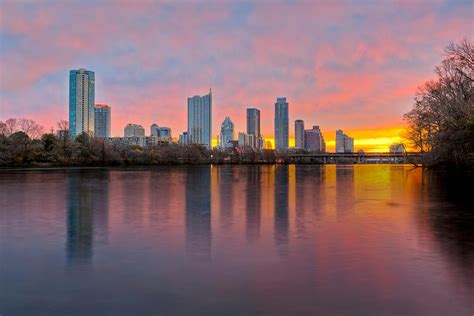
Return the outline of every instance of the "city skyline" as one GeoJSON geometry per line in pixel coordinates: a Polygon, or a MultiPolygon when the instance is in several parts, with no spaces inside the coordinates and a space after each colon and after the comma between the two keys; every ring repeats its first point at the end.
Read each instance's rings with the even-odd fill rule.
{"type": "MultiPolygon", "coordinates": [[[[398,139],[404,125],[402,116],[411,106],[418,85],[434,76],[432,68],[439,60],[443,49],[449,42],[472,36],[471,1],[403,1],[378,4],[371,1],[351,2],[295,2],[290,4],[278,1],[254,4],[246,2],[172,3],[147,2],[127,3],[121,7],[118,3],[30,3],[26,6],[14,1],[3,1],[0,20],[2,51],[0,62],[0,121],[12,117],[30,117],[48,129],[62,119],[68,119],[67,83],[64,79],[70,69],[86,68],[97,72],[95,102],[109,104],[114,110],[111,136],[121,136],[125,124],[133,122],[149,127],[152,123],[169,126],[177,135],[186,129],[186,97],[213,87],[213,141],[225,116],[231,117],[238,131],[245,131],[245,107],[260,108],[262,119],[261,133],[264,138],[273,142],[273,104],[276,96],[286,96],[291,103],[290,126],[300,117],[321,127],[329,150],[333,150],[336,129],[342,129],[355,138],[355,149],[381,151],[398,139]],[[94,17],[85,14],[84,28],[71,28],[69,22],[79,12],[95,12],[94,17]],[[271,21],[283,17],[285,23],[276,24],[271,21]]],[[[289,129],[290,147],[294,145],[294,128],[289,129]]]]}

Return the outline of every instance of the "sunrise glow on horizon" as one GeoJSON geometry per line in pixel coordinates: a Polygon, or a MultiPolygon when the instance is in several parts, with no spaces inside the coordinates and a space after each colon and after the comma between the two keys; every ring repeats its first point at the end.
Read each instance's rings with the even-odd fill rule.
{"type": "Polygon", "coordinates": [[[262,136],[273,144],[274,104],[277,97],[287,97],[289,104],[290,147],[294,144],[294,120],[304,119],[306,129],[319,124],[325,137],[328,151],[334,150],[335,130],[341,129],[355,139],[355,150],[373,151],[387,151],[390,144],[401,141],[404,124],[403,116],[411,107],[418,86],[433,77],[433,67],[439,63],[443,48],[450,42],[472,35],[472,3],[468,1],[398,1],[379,3],[371,1],[297,1],[293,2],[277,1],[253,3],[245,1],[199,2],[142,1],[132,2],[51,2],[25,3],[9,0],[0,3],[0,38],[1,48],[0,69],[0,120],[16,117],[32,118],[48,130],[60,120],[68,118],[68,73],[70,69],[86,68],[95,72],[96,90],[95,102],[112,106],[112,136],[123,136],[123,129],[128,123],[141,124],[148,135],[152,123],[171,128],[174,139],[187,129],[187,97],[203,95],[213,88],[212,135],[214,145],[223,119],[228,115],[235,124],[235,134],[246,129],[246,108],[254,107],[261,110],[262,136]],[[83,17],[79,28],[69,22],[79,15],[83,17]]]}

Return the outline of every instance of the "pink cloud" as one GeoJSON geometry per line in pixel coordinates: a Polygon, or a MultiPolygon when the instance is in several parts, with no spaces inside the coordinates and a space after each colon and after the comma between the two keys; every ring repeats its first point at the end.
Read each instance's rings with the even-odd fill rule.
{"type": "Polygon", "coordinates": [[[454,5],[449,14],[444,15],[438,10],[442,3],[432,3],[428,11],[422,1],[400,2],[382,5],[371,2],[353,3],[317,1],[255,3],[241,16],[237,13],[240,2],[189,2],[183,3],[147,1],[91,4],[68,3],[22,6],[13,1],[2,5],[1,31],[15,39],[15,47],[0,54],[0,97],[0,119],[12,116],[34,115],[46,126],[54,125],[52,121],[67,117],[67,90],[68,70],[77,66],[96,70],[96,101],[113,106],[113,135],[121,135],[125,124],[132,122],[148,127],[153,122],[171,127],[175,136],[186,129],[186,97],[198,94],[205,94],[211,86],[214,92],[214,118],[213,135],[217,134],[222,120],[229,114],[239,130],[245,130],[245,107],[259,107],[262,111],[264,135],[273,136],[273,104],[277,96],[287,96],[290,103],[290,120],[301,118],[307,120],[307,125],[321,125],[324,130],[349,129],[386,125],[402,124],[402,115],[410,107],[416,86],[432,76],[432,68],[440,61],[442,48],[450,41],[463,37],[473,26],[465,7],[454,5]],[[70,22],[76,16],[84,16],[81,28],[70,22]],[[42,115],[45,110],[52,115],[42,115]]]}

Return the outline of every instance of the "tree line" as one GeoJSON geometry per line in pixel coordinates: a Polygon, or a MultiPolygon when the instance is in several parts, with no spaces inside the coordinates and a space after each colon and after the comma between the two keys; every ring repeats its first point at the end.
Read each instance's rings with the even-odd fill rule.
{"type": "Polygon", "coordinates": [[[433,166],[444,166],[460,168],[474,168],[474,101],[473,97],[474,81],[474,45],[470,40],[465,39],[457,43],[451,43],[445,49],[443,54],[444,58],[441,63],[434,70],[436,77],[420,86],[414,100],[413,109],[404,115],[407,125],[405,137],[408,141],[408,145],[424,154],[426,164],[433,166]]]}
{"type": "Polygon", "coordinates": [[[65,131],[56,135],[53,130],[43,134],[44,128],[32,120],[11,118],[4,122],[0,122],[0,167],[30,167],[53,166],[115,166],[138,165],[176,164],[229,163],[275,163],[279,157],[271,150],[255,151],[249,148],[239,149],[230,149],[223,151],[215,149],[209,150],[205,146],[193,144],[189,145],[182,145],[174,143],[157,144],[143,147],[122,142],[110,142],[106,139],[92,137],[85,133],[71,139],[68,134],[68,122],[64,120],[57,123],[58,131],[65,131]]]}

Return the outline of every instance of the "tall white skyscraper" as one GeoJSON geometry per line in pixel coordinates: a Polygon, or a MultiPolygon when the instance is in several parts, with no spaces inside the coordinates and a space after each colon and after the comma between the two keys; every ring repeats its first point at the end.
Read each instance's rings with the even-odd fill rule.
{"type": "Polygon", "coordinates": [[[288,148],[289,142],[288,127],[289,129],[289,118],[288,114],[289,110],[289,105],[285,97],[281,98],[277,98],[277,102],[275,104],[275,149],[280,150],[285,150],[288,148]]]}
{"type": "Polygon", "coordinates": [[[188,133],[190,138],[190,142],[197,144],[201,144],[211,148],[212,144],[212,94],[211,89],[208,95],[200,96],[195,96],[188,98],[188,133]]]}
{"type": "Polygon", "coordinates": [[[250,145],[254,148],[261,148],[262,146],[261,141],[260,116],[260,110],[259,110],[255,108],[248,108],[247,111],[247,134],[252,135],[254,136],[252,137],[253,143],[250,145]]]}
{"type": "Polygon", "coordinates": [[[304,121],[302,120],[296,120],[295,123],[295,147],[298,148],[303,148],[304,146],[304,138],[305,134],[304,127],[304,121]]]}
{"type": "Polygon", "coordinates": [[[95,76],[94,72],[82,68],[77,70],[70,70],[69,83],[69,132],[72,137],[74,137],[84,132],[92,135],[94,131],[95,93],[95,76]]]}

